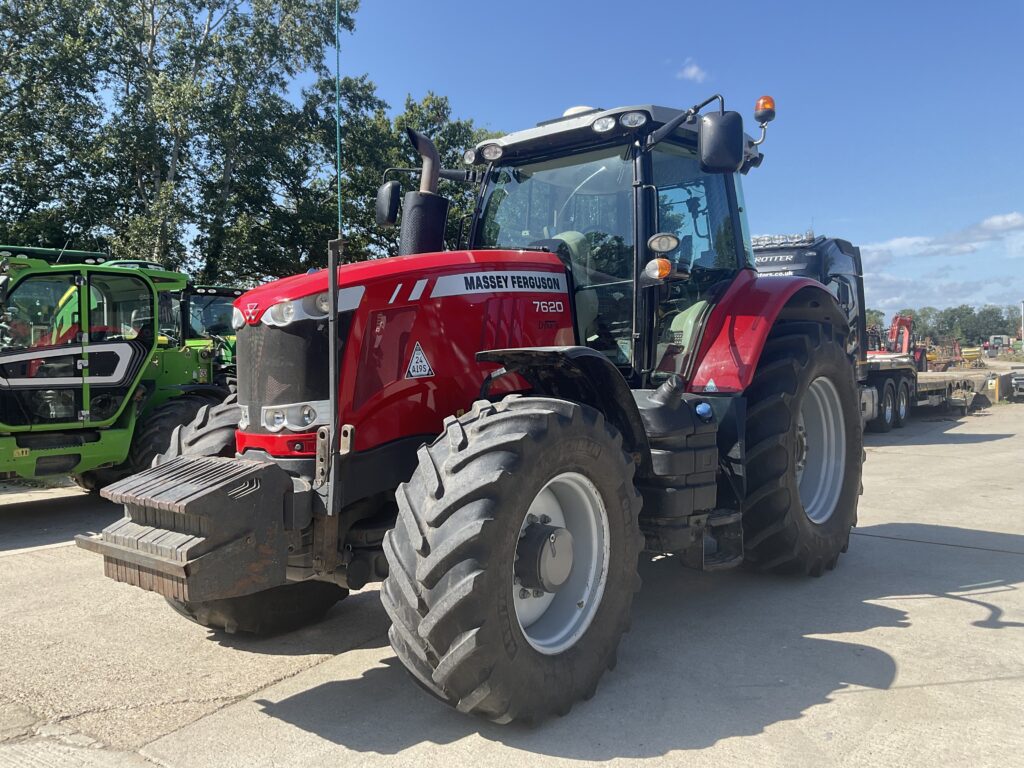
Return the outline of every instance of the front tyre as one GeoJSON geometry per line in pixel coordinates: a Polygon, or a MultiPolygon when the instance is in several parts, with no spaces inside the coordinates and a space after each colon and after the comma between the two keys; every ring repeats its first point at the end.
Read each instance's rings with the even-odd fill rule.
{"type": "MultiPolygon", "coordinates": [[[[258,635],[273,635],[291,631],[320,620],[338,602],[348,597],[349,591],[333,583],[321,581],[306,581],[285,584],[245,596],[208,601],[183,601],[166,597],[169,605],[181,616],[209,628],[230,633],[244,633],[258,635]]],[[[221,403],[203,405],[197,412],[193,420],[175,427],[163,451],[152,459],[154,467],[183,456],[210,456],[233,457],[236,451],[235,433],[240,415],[237,394],[232,393],[221,403]]]]}
{"type": "Polygon", "coordinates": [[[398,488],[399,521],[383,542],[390,569],[380,595],[393,624],[388,636],[397,655],[422,687],[450,705],[501,723],[566,714],[576,701],[592,696],[603,672],[613,666],[619,641],[627,628],[634,593],[640,586],[637,565],[642,539],[637,521],[641,500],[632,483],[634,463],[622,450],[621,435],[592,408],[563,400],[512,396],[497,404],[478,402],[466,416],[446,420],[446,432],[419,452],[420,463],[409,482],[398,488]]]}
{"type": "Polygon", "coordinates": [[[855,525],[863,457],[859,396],[850,361],[841,346],[820,324],[791,324],[778,325],[769,336],[747,395],[747,493],[743,518],[746,563],[758,569],[783,573],[802,573],[818,576],[834,567],[841,552],[846,551],[851,527],[855,525]]]}

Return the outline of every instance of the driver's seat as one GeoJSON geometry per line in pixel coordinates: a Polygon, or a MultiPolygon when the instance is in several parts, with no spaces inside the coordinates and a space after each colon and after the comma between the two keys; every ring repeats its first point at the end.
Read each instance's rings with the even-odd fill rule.
{"type": "Polygon", "coordinates": [[[588,338],[596,332],[596,320],[599,312],[598,297],[593,290],[579,290],[580,286],[589,286],[593,283],[592,276],[592,257],[589,240],[582,232],[572,230],[557,234],[553,239],[563,243],[569,252],[574,283],[577,287],[575,298],[577,319],[581,340],[585,344],[588,338]]]}

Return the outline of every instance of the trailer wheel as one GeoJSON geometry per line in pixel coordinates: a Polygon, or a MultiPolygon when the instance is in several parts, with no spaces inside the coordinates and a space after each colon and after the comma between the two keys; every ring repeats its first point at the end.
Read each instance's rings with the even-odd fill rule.
{"type": "Polygon", "coordinates": [[[910,390],[908,381],[901,379],[897,385],[896,405],[894,415],[893,427],[902,428],[909,418],[910,408],[910,390]]]}
{"type": "Polygon", "coordinates": [[[839,554],[845,550],[856,516],[863,457],[859,397],[851,366],[842,346],[818,324],[793,323],[777,326],[769,336],[747,395],[747,494],[743,518],[746,563],[758,569],[780,573],[802,573],[817,576],[835,567],[839,554]]]}
{"type": "Polygon", "coordinates": [[[428,692],[464,713],[473,713],[500,723],[566,714],[575,702],[592,696],[604,671],[613,667],[622,634],[627,630],[633,597],[640,585],[637,563],[643,540],[637,523],[641,500],[632,482],[634,463],[622,450],[621,436],[598,411],[583,405],[556,399],[511,396],[496,405],[481,400],[464,417],[445,420],[446,431],[432,445],[420,447],[418,470],[397,491],[399,515],[396,527],[385,535],[384,549],[390,567],[380,595],[393,624],[388,635],[394,650],[415,680],[428,692]]]}
{"type": "Polygon", "coordinates": [[[896,388],[892,379],[885,379],[880,391],[879,404],[879,410],[876,418],[869,422],[867,426],[870,431],[881,433],[889,432],[895,424],[896,418],[896,388]]]}
{"type": "MultiPolygon", "coordinates": [[[[241,632],[259,635],[273,635],[293,630],[321,619],[334,604],[348,596],[348,590],[330,582],[307,581],[285,584],[246,596],[201,602],[187,601],[165,598],[168,604],[180,615],[204,626],[229,633],[241,632]]],[[[236,451],[235,431],[239,421],[239,408],[236,394],[231,394],[223,403],[203,405],[192,422],[178,426],[173,432],[166,451],[153,458],[154,466],[182,456],[234,456],[236,451]]]]}

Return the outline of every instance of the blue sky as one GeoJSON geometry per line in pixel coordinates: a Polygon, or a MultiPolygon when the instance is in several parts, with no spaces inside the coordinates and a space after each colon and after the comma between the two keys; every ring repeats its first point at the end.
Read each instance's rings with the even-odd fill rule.
{"type": "Polygon", "coordinates": [[[393,108],[430,90],[449,97],[455,114],[495,130],[516,130],[559,115],[567,106],[583,104],[605,107],[651,102],[683,107],[719,91],[730,108],[740,110],[753,134],[752,108],[756,98],[766,92],[777,98],[778,114],[763,148],[766,162],[744,180],[752,230],[757,234],[814,231],[844,237],[861,246],[866,260],[868,306],[891,310],[907,306],[1020,302],[1024,297],[1024,103],[1024,1],[1006,0],[974,4],[945,2],[730,2],[698,3],[658,0],[641,3],[519,0],[502,4],[454,1],[363,0],[354,32],[341,40],[344,74],[368,73],[393,108]]]}

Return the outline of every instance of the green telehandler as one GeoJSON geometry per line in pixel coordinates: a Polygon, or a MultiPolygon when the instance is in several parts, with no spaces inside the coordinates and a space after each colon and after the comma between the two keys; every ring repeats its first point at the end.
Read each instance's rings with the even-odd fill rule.
{"type": "Polygon", "coordinates": [[[204,407],[218,404],[234,394],[234,332],[231,325],[232,302],[242,293],[240,289],[191,285],[187,276],[146,261],[109,261],[103,253],[8,246],[0,246],[0,480],[68,475],[89,492],[149,466],[156,455],[167,449],[175,427],[192,422],[204,407]]]}

